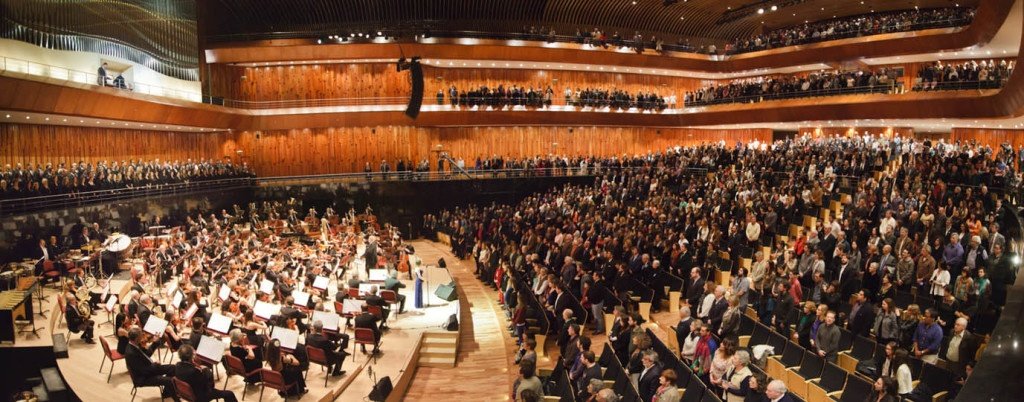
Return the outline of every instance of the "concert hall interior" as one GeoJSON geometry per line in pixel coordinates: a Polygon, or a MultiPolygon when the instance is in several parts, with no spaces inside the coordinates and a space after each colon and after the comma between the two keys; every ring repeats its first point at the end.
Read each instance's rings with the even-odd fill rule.
{"type": "Polygon", "coordinates": [[[1024,0],[415,0],[0,0],[0,366],[0,401],[206,401],[219,400],[383,401],[742,402],[939,402],[1018,401],[1024,393],[1024,280],[1017,280],[1024,244],[1024,75],[1015,69],[1024,43],[1024,0]]]}

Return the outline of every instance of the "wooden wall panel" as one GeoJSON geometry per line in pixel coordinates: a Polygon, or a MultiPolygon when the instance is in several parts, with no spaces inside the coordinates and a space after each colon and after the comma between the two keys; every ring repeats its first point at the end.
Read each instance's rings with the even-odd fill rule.
{"type": "Polygon", "coordinates": [[[131,130],[91,127],[78,127],[22,124],[0,124],[0,164],[34,164],[108,161],[119,161],[132,159],[151,160],[157,159],[170,161],[192,159],[212,159],[232,155],[223,153],[221,134],[131,130]]]}
{"type": "Polygon", "coordinates": [[[439,145],[453,156],[464,158],[469,165],[479,156],[501,155],[513,157],[529,157],[553,154],[566,155],[630,155],[663,150],[676,145],[686,146],[719,141],[733,142],[771,139],[771,129],[723,130],[677,129],[673,128],[589,127],[569,127],[451,127],[433,128],[398,126],[381,126],[263,131],[249,131],[227,134],[222,153],[231,154],[241,151],[242,160],[249,162],[260,176],[306,175],[352,172],[361,172],[366,162],[370,162],[373,170],[377,170],[382,159],[387,159],[394,169],[398,159],[409,161],[430,160],[432,169],[436,164],[434,150],[439,145]]]}
{"type": "MultiPolygon", "coordinates": [[[[212,65],[212,94],[231,100],[258,101],[352,98],[407,97],[411,94],[410,73],[396,71],[394,64],[334,64],[256,67],[244,67],[220,64],[212,65]]],[[[563,104],[564,88],[618,88],[632,93],[653,91],[668,97],[673,91],[679,96],[702,86],[702,80],[691,78],[607,72],[485,68],[481,69],[463,68],[440,68],[424,65],[424,95],[429,104],[433,104],[437,91],[454,85],[460,89],[478,88],[481,84],[491,87],[516,85],[538,88],[552,87],[556,94],[555,104],[563,104]]]]}
{"type": "Polygon", "coordinates": [[[975,128],[953,128],[950,137],[950,141],[956,141],[967,142],[976,141],[982,144],[990,147],[994,150],[998,150],[1001,144],[1008,143],[1016,150],[1024,145],[1024,130],[1011,130],[997,129],[975,128]]]}

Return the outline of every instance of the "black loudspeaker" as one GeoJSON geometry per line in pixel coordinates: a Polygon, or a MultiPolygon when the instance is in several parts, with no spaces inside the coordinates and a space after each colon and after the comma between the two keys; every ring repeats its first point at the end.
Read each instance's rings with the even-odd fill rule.
{"type": "Polygon", "coordinates": [[[457,300],[458,297],[456,291],[454,282],[450,282],[452,283],[440,285],[435,292],[436,296],[446,301],[452,301],[457,300]]]}
{"type": "Polygon", "coordinates": [[[456,331],[459,329],[459,325],[458,320],[455,314],[451,314],[449,318],[445,321],[444,328],[449,331],[456,331]]]}
{"type": "Polygon", "coordinates": [[[385,376],[378,381],[374,386],[372,392],[367,396],[371,401],[382,402],[386,400],[388,396],[393,390],[393,386],[391,380],[389,376],[385,376]]]}
{"type": "Polygon", "coordinates": [[[445,262],[444,258],[439,258],[438,263],[438,267],[443,268],[447,268],[446,261],[445,262]]]}
{"type": "Polygon", "coordinates": [[[413,119],[417,118],[421,108],[422,104],[424,88],[424,82],[422,69],[418,59],[414,59],[411,63],[410,69],[411,71],[412,91],[408,106],[405,114],[413,119]]]}

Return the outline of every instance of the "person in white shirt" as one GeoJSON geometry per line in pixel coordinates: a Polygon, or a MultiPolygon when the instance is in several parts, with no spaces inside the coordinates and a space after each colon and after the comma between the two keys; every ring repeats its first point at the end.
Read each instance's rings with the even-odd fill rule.
{"type": "MultiPolygon", "coordinates": [[[[707,293],[702,300],[698,309],[698,318],[703,320],[707,320],[709,316],[712,307],[716,298],[715,292],[707,292],[707,293]]],[[[714,286],[714,282],[709,282],[706,286],[706,292],[709,287],[714,286]]]]}
{"type": "Polygon", "coordinates": [[[910,394],[913,390],[913,381],[911,371],[908,364],[909,354],[905,349],[897,349],[894,354],[893,365],[896,366],[897,394],[904,395],[910,394]]]}
{"type": "Polygon", "coordinates": [[[885,212],[885,217],[881,221],[879,227],[879,234],[884,237],[888,237],[897,225],[896,221],[893,217],[893,214],[891,210],[885,212]]]}
{"type": "Polygon", "coordinates": [[[931,290],[930,294],[937,297],[941,297],[945,296],[946,290],[946,286],[948,286],[951,280],[949,272],[944,263],[940,262],[935,270],[932,274],[930,280],[931,285],[931,290]]]}
{"type": "Polygon", "coordinates": [[[761,231],[761,227],[753,214],[747,214],[747,224],[745,229],[745,233],[748,241],[755,244],[759,239],[761,231]]]}

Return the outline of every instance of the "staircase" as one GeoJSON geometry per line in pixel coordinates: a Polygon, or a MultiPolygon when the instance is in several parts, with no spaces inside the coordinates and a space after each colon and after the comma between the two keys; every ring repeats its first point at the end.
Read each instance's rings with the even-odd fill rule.
{"type": "Polygon", "coordinates": [[[420,346],[418,364],[419,367],[435,367],[450,368],[455,366],[459,336],[459,331],[427,331],[422,334],[423,338],[420,346]]]}

